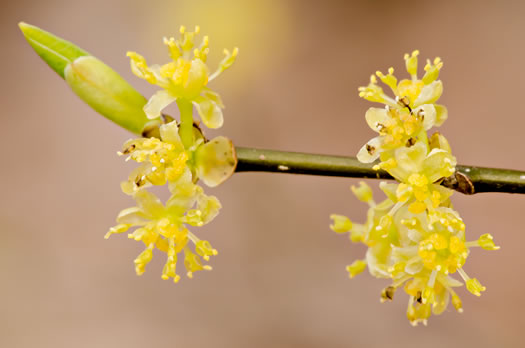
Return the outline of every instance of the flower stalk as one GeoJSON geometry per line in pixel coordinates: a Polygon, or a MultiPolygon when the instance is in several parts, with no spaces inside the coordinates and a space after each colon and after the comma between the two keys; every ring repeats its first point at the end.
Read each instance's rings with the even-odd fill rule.
{"type": "Polygon", "coordinates": [[[185,148],[188,149],[192,146],[194,142],[193,135],[193,105],[185,99],[178,99],[177,102],[180,114],[180,128],[179,133],[181,138],[182,144],[183,142],[185,148]]]}
{"type": "MultiPolygon", "coordinates": [[[[236,147],[238,162],[236,172],[263,172],[297,174],[376,179],[393,179],[385,170],[373,170],[374,163],[361,163],[354,157],[314,154],[250,148],[236,147]]],[[[525,171],[461,165],[457,165],[455,174],[443,180],[441,184],[446,187],[465,194],[470,194],[486,192],[493,192],[525,194],[525,171]]]]}

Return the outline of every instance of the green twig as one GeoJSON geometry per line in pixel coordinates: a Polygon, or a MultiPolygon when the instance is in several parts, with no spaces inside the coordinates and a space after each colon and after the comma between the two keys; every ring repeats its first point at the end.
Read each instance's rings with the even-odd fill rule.
{"type": "MultiPolygon", "coordinates": [[[[238,162],[236,172],[269,172],[344,177],[380,179],[394,179],[384,170],[376,171],[372,169],[373,164],[362,164],[356,158],[350,157],[312,154],[236,147],[238,162]]],[[[465,194],[471,194],[484,192],[525,193],[525,172],[521,171],[505,169],[487,168],[472,166],[458,165],[454,175],[443,180],[441,184],[444,186],[465,194]]]]}

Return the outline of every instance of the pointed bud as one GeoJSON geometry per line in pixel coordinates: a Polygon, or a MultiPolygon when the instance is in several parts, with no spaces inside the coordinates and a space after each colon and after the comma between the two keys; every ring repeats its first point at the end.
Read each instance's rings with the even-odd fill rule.
{"type": "Polygon", "coordinates": [[[77,46],[37,27],[21,22],[19,26],[28,42],[45,62],[66,81],[71,88],[81,99],[98,112],[107,118],[133,133],[140,134],[148,120],[144,113],[143,108],[147,100],[117,73],[104,63],[77,46]]]}
{"type": "Polygon", "coordinates": [[[80,57],[89,55],[89,53],[78,47],[70,42],[57,37],[52,34],[37,27],[20,21],[19,27],[28,42],[39,56],[57,73],[63,78],[65,78],[64,73],[65,67],[76,59],[80,57]]]}

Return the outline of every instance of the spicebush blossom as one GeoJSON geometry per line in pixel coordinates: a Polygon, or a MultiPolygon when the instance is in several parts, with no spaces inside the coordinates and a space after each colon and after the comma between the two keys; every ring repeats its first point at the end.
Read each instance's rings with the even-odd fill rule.
{"type": "Polygon", "coordinates": [[[203,188],[196,183],[200,180],[210,187],[218,186],[234,173],[237,162],[234,145],[228,138],[221,136],[208,140],[199,126],[193,119],[193,106],[195,106],[204,124],[210,128],[219,128],[223,125],[222,102],[219,95],[208,88],[206,84],[232,65],[237,55],[237,48],[232,53],[226,52],[226,56],[215,73],[209,76],[206,60],[208,52],[208,38],[204,37],[200,46],[195,49],[194,38],[199,32],[199,26],[192,33],[181,27],[179,40],[164,39],[173,61],[162,66],[148,66],[144,58],[137,53],[129,52],[132,70],[137,76],[163,88],[154,95],[144,107],[144,112],[151,119],[160,117],[162,109],[172,102],[177,101],[180,113],[180,123],[165,115],[149,125],[158,126],[157,137],[129,139],[118,154],[140,164],[121,185],[123,192],[133,197],[138,205],[121,211],[117,218],[118,225],[110,229],[105,238],[134,229],[127,237],[144,243],[145,249],[135,260],[136,275],[144,274],[146,265],[152,260],[154,248],[167,254],[167,261],[162,272],[162,279],[172,278],[175,283],[181,278],[176,272],[178,254],[184,253],[184,264],[187,276],[191,278],[196,271],[211,270],[211,266],[203,264],[202,260],[208,261],[211,256],[217,255],[217,250],[213,249],[208,241],[199,239],[188,227],[200,227],[212,221],[218,214],[221,205],[217,197],[205,195],[203,188]],[[172,196],[164,203],[146,188],[167,185],[172,196]]]}
{"type": "Polygon", "coordinates": [[[457,311],[462,312],[462,302],[454,289],[464,284],[451,275],[458,274],[472,294],[479,296],[485,289],[477,279],[469,277],[463,267],[472,247],[481,247],[487,250],[499,250],[490,234],[484,234],[474,241],[467,241],[465,234],[466,228],[458,212],[454,211],[450,198],[453,191],[440,185],[441,181],[455,172],[456,160],[445,137],[437,132],[428,138],[427,132],[431,127],[441,125],[449,115],[445,106],[435,104],[443,92],[442,82],[437,79],[443,64],[439,58],[427,62],[424,75],[420,80],[417,76],[418,51],[405,55],[406,68],[412,79],[398,81],[390,67],[387,76],[379,72],[372,76],[368,86],[359,88],[359,95],[367,100],[385,104],[385,109],[370,107],[365,117],[369,127],[380,134],[362,147],[357,156],[361,162],[368,163],[379,160],[374,169],[384,169],[400,183],[381,183],[380,188],[388,198],[379,203],[374,201],[371,189],[363,182],[352,190],[359,200],[366,202],[369,206],[366,223],[360,224],[354,223],[343,215],[331,215],[331,229],[337,233],[348,233],[352,242],[365,244],[368,248],[364,258],[355,261],[346,268],[351,279],[367,268],[374,277],[391,279],[392,283],[381,292],[381,302],[392,300],[397,289],[402,288],[409,296],[407,316],[411,324],[426,323],[431,314],[441,314],[451,301],[457,311]],[[378,85],[376,76],[393,91],[395,98],[388,97],[378,85]]]}
{"type": "Polygon", "coordinates": [[[140,275],[145,272],[145,267],[151,260],[155,248],[167,254],[167,260],[162,273],[162,279],[173,278],[174,282],[178,282],[180,278],[176,273],[177,254],[183,251],[185,255],[184,262],[188,277],[192,277],[193,273],[200,270],[211,270],[210,266],[202,265],[201,257],[208,261],[210,256],[216,255],[217,251],[206,241],[202,241],[186,228],[186,225],[199,227],[209,222],[217,215],[221,205],[216,197],[205,195],[201,187],[193,183],[191,172],[187,170],[174,182],[176,189],[165,205],[153,194],[145,190],[139,190],[132,195],[137,203],[136,207],[129,208],[122,210],[117,218],[118,225],[114,227],[106,234],[106,238],[115,233],[122,233],[127,231],[131,228],[138,227],[128,237],[137,241],[142,241],[147,248],[135,259],[136,274],[140,275]],[[190,242],[194,244],[197,255],[191,251],[189,246],[190,242]]]}
{"type": "Polygon", "coordinates": [[[144,57],[135,52],[128,52],[131,62],[131,67],[134,74],[152,84],[163,88],[151,97],[144,109],[149,119],[159,118],[163,109],[174,101],[182,99],[194,104],[204,124],[209,128],[220,128],[223,123],[223,115],[221,110],[224,106],[219,95],[207,87],[208,82],[214,79],[233,64],[238,53],[237,47],[231,52],[224,50],[225,57],[215,72],[210,74],[206,62],[209,49],[209,39],[206,35],[198,48],[195,43],[195,37],[200,31],[200,27],[196,27],[194,32],[189,32],[183,25],[180,29],[181,38],[177,40],[173,38],[164,38],[164,43],[168,48],[172,61],[163,65],[154,65],[148,66],[144,57]]]}

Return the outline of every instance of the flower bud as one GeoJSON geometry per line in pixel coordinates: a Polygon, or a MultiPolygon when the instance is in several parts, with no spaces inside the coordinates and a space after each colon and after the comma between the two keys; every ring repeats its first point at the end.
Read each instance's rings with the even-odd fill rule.
{"type": "Polygon", "coordinates": [[[67,65],[79,57],[89,55],[89,53],[78,47],[70,42],[57,37],[52,34],[37,27],[20,21],[19,27],[28,42],[39,56],[58,74],[64,79],[64,71],[67,65]]]}
{"type": "Polygon", "coordinates": [[[93,56],[84,56],[78,58],[71,63],[67,65],[64,71],[65,80],[72,89],[81,99],[98,112],[112,121],[136,134],[140,134],[144,126],[148,120],[143,110],[146,100],[141,94],[136,91],[133,87],[111,68],[93,56]]]}
{"type": "Polygon", "coordinates": [[[21,22],[19,26],[28,42],[42,59],[56,72],[63,78],[77,95],[90,106],[105,117],[134,133],[140,134],[148,120],[144,113],[143,108],[147,100],[117,73],[104,63],[77,46],[37,27],[21,22]]]}

